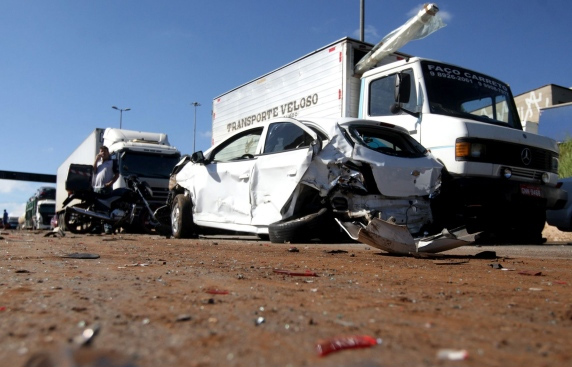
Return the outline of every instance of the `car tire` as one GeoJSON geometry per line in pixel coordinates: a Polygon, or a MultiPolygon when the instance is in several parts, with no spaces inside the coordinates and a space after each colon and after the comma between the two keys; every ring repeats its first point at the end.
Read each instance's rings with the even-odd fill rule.
{"type": "Polygon", "coordinates": [[[189,238],[193,237],[194,231],[194,227],[192,219],[191,202],[189,198],[182,194],[178,194],[174,200],[171,209],[171,218],[172,234],[174,238],[189,238]]]}
{"type": "Polygon", "coordinates": [[[318,236],[317,233],[317,229],[327,211],[326,207],[317,212],[296,217],[292,217],[276,222],[270,224],[268,228],[270,242],[275,243],[283,243],[287,242],[294,243],[307,242],[318,236]]]}

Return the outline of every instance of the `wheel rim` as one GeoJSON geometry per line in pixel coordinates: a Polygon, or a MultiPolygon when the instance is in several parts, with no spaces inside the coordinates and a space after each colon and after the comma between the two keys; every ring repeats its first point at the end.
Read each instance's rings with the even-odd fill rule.
{"type": "Polygon", "coordinates": [[[171,221],[173,233],[178,233],[178,220],[180,216],[180,210],[178,205],[175,205],[173,208],[171,215],[171,221]]]}

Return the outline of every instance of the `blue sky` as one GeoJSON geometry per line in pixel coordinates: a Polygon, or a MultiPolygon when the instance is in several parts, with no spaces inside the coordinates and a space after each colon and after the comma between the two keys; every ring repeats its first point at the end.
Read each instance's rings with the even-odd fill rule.
{"type": "MultiPolygon", "coordinates": [[[[214,97],[345,36],[359,38],[359,0],[203,0],[0,0],[0,116],[2,156],[0,170],[55,174],[58,167],[95,127],[119,127],[119,112],[110,107],[132,108],[123,114],[122,127],[127,129],[168,133],[171,143],[184,153],[192,153],[194,112],[191,102],[198,101],[196,148],[206,150],[210,145],[211,104],[214,97]]],[[[514,96],[550,83],[572,87],[570,20],[572,2],[568,0],[539,1],[535,0],[445,0],[436,3],[447,26],[426,38],[409,43],[400,51],[456,64],[489,74],[510,83],[514,96]]],[[[421,8],[423,2],[403,0],[399,1],[365,0],[366,42],[374,43],[402,24],[421,8]]],[[[11,215],[22,215],[26,201],[42,183],[0,180],[0,210],[6,208],[11,215]]]]}

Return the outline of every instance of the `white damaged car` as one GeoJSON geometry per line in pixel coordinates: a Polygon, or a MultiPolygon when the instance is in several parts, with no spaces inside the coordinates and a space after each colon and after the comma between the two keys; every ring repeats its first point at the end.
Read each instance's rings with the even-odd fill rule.
{"type": "Polygon", "coordinates": [[[365,228],[374,219],[399,227],[416,236],[424,234],[432,224],[430,197],[439,191],[442,165],[402,128],[374,121],[348,118],[326,119],[303,119],[281,118],[254,125],[241,131],[204,152],[197,152],[182,159],[173,170],[170,183],[170,195],[168,205],[174,238],[182,238],[229,231],[254,234],[268,238],[273,242],[303,242],[315,239],[326,241],[340,240],[347,233],[356,240],[360,228],[365,228]]]}

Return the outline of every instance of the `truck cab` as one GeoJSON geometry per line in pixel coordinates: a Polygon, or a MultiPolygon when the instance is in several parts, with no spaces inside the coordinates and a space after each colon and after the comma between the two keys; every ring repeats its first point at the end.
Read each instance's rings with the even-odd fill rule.
{"type": "Polygon", "coordinates": [[[523,131],[509,86],[495,78],[464,68],[418,57],[414,57],[378,67],[364,73],[361,79],[359,116],[404,127],[446,167],[441,198],[435,202],[435,211],[444,223],[465,223],[474,231],[486,230],[524,237],[528,240],[539,236],[544,226],[546,210],[562,207],[566,201],[566,194],[556,187],[558,176],[558,149],[555,140],[523,131]]]}

